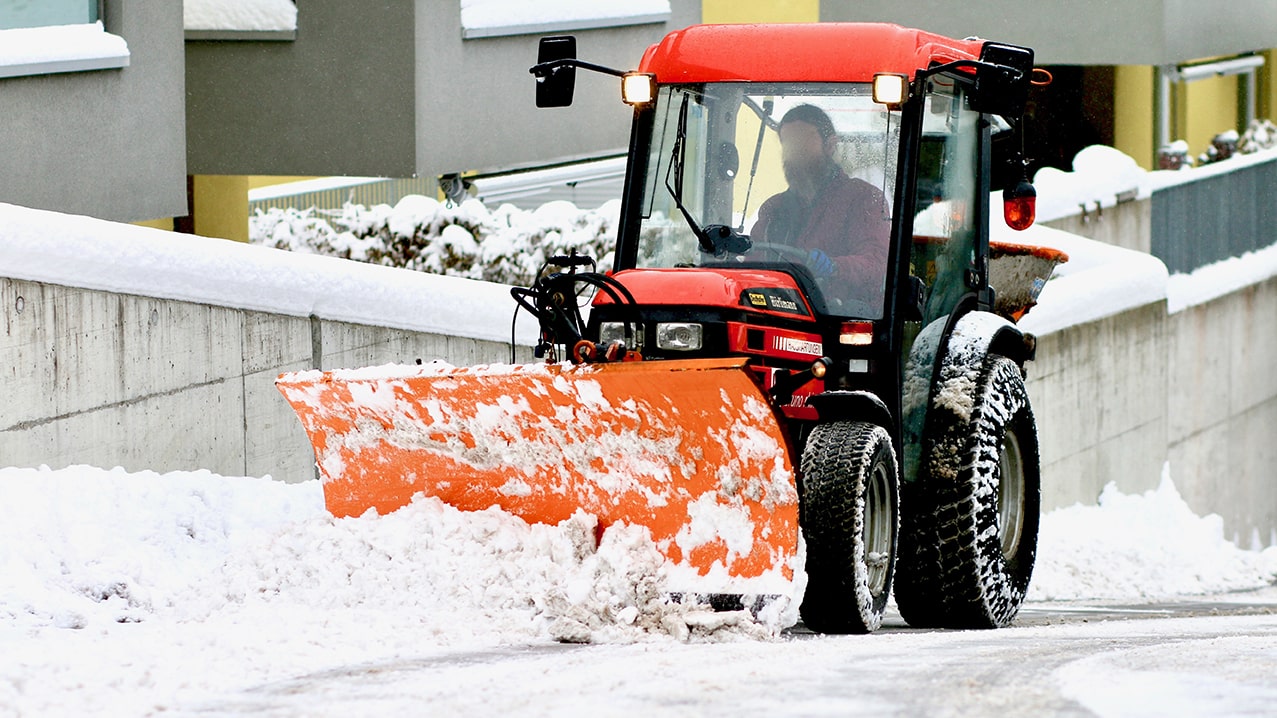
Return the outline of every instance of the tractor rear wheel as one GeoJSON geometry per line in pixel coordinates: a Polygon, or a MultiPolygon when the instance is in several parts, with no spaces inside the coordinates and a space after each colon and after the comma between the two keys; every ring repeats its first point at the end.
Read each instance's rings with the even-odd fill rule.
{"type": "Polygon", "coordinates": [[[892,584],[899,531],[899,495],[897,462],[890,437],[884,428],[869,423],[842,421],[817,425],[809,436],[802,457],[801,527],[806,541],[806,569],[808,581],[800,612],[804,624],[813,631],[828,633],[869,633],[880,626],[892,584]]]}
{"type": "Polygon", "coordinates": [[[997,628],[1011,623],[1023,602],[1035,560],[1040,507],[1039,455],[1035,423],[1019,367],[1008,359],[991,355],[984,360],[967,420],[950,410],[935,406],[928,426],[934,430],[927,463],[917,480],[904,487],[900,566],[895,595],[902,617],[913,626],[965,628],[997,628]]]}

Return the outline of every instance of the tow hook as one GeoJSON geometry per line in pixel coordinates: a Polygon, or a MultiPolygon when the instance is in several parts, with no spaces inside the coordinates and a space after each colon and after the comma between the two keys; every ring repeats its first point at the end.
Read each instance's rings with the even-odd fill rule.
{"type": "Polygon", "coordinates": [[[616,341],[604,346],[589,340],[580,340],[574,345],[571,355],[571,359],[574,364],[607,363],[620,361],[625,362],[644,360],[641,352],[634,350],[627,350],[623,341],[616,341]]]}

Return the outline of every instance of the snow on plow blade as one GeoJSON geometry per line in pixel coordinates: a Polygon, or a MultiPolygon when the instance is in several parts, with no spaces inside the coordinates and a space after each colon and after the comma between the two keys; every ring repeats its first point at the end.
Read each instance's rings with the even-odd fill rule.
{"type": "Polygon", "coordinates": [[[530,522],[559,523],[579,509],[597,516],[602,527],[621,522],[648,527],[657,546],[671,562],[671,589],[696,592],[762,594],[787,592],[798,542],[797,494],[785,436],[771,408],[739,359],[632,362],[584,366],[538,364],[464,368],[416,366],[285,374],[276,383],[309,434],[323,479],[326,507],[335,516],[359,515],[372,508],[383,515],[406,505],[418,491],[464,510],[482,510],[495,505],[530,522]]]}

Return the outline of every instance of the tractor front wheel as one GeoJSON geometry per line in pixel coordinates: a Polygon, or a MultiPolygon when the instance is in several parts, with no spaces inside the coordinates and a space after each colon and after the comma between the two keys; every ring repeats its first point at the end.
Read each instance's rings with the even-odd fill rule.
{"type": "Polygon", "coordinates": [[[899,526],[899,496],[897,462],[890,437],[883,427],[863,422],[838,421],[819,425],[811,431],[802,456],[801,526],[806,542],[806,569],[808,582],[799,615],[810,630],[826,633],[867,633],[879,628],[890,592],[894,570],[899,526]]]}

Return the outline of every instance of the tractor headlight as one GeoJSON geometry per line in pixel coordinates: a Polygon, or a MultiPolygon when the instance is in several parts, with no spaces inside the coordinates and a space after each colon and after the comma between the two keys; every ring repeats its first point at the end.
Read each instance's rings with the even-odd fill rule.
{"type": "Polygon", "coordinates": [[[642,325],[630,323],[630,339],[626,342],[626,323],[620,322],[601,322],[599,332],[599,344],[605,347],[617,342],[623,342],[627,349],[640,349],[643,345],[643,334],[642,325]]]}
{"type": "Polygon", "coordinates": [[[657,346],[661,349],[675,351],[693,351],[700,350],[703,345],[703,326],[698,323],[658,323],[656,329],[656,338],[657,346]]]}

